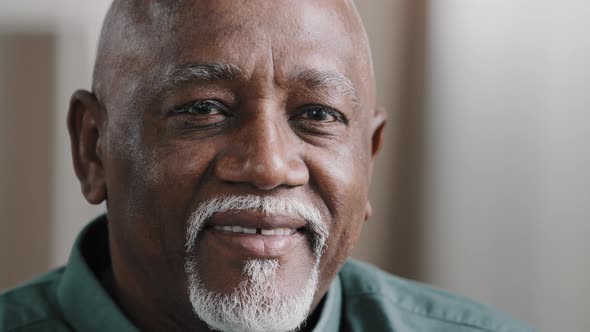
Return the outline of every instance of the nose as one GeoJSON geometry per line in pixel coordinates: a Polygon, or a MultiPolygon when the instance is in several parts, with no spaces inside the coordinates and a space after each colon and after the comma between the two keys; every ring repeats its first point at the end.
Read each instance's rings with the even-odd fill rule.
{"type": "Polygon", "coordinates": [[[309,172],[305,163],[301,157],[297,142],[290,133],[289,123],[282,123],[283,119],[273,119],[271,115],[259,114],[241,125],[225,150],[221,152],[217,159],[214,169],[215,176],[224,182],[246,184],[262,190],[270,190],[281,186],[294,187],[306,184],[309,179],[309,172]]]}

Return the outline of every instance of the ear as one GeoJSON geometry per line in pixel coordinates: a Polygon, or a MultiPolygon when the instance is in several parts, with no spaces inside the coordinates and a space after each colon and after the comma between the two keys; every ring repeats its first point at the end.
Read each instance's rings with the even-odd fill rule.
{"type": "Polygon", "coordinates": [[[373,113],[370,126],[371,142],[371,157],[369,171],[369,180],[372,176],[374,163],[377,156],[381,148],[383,138],[383,134],[387,119],[387,113],[383,107],[377,107],[373,113]]]}
{"type": "Polygon", "coordinates": [[[384,128],[385,128],[387,120],[387,113],[383,107],[378,107],[374,112],[371,125],[371,129],[372,141],[371,139],[372,147],[372,160],[374,161],[377,155],[381,148],[384,128]]]}
{"type": "Polygon", "coordinates": [[[105,200],[107,195],[106,184],[102,159],[102,151],[104,151],[104,132],[101,125],[103,116],[100,105],[96,97],[93,93],[82,90],[77,90],[71,97],[70,105],[67,122],[71,143],[72,154],[75,172],[80,182],[83,195],[92,204],[98,204],[105,200]]]}
{"type": "MultiPolygon", "coordinates": [[[[372,176],[374,163],[377,156],[381,148],[383,138],[383,134],[387,119],[387,113],[383,107],[377,107],[374,112],[371,121],[371,126],[370,130],[371,136],[371,159],[369,169],[369,180],[372,176]]],[[[370,202],[367,198],[365,209],[365,222],[372,216],[373,210],[370,202]]]]}

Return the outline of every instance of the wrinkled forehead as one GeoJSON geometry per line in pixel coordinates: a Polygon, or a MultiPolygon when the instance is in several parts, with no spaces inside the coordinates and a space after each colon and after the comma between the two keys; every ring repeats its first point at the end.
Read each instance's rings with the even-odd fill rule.
{"type": "Polygon", "coordinates": [[[123,76],[111,73],[110,86],[118,79],[122,85],[116,89],[130,95],[125,89],[147,89],[154,86],[175,66],[192,63],[226,63],[238,66],[247,75],[251,75],[264,64],[272,63],[273,70],[280,75],[301,67],[313,67],[327,71],[338,72],[350,78],[354,83],[363,86],[370,77],[365,77],[370,70],[367,62],[362,28],[350,3],[342,0],[309,1],[305,0],[289,1],[284,0],[262,1],[251,0],[243,1],[234,0],[230,1],[130,1],[114,4],[110,16],[124,15],[117,19],[107,17],[102,39],[112,39],[99,48],[99,53],[105,51],[104,58],[97,60],[95,83],[100,84],[101,70],[121,69],[127,74],[123,76]],[[109,36],[107,30],[113,28],[109,36]]]}

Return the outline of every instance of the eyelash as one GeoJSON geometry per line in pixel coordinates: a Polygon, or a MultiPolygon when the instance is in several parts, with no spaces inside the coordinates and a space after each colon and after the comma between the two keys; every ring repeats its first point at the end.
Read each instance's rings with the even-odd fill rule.
{"type": "MultiPolygon", "coordinates": [[[[221,103],[217,101],[213,100],[199,100],[199,101],[187,103],[180,106],[172,108],[171,113],[176,114],[193,114],[197,115],[200,113],[194,112],[190,112],[190,109],[194,107],[199,107],[199,108],[207,106],[211,106],[217,108],[219,111],[219,113],[228,116],[231,114],[226,107],[221,103]]],[[[204,115],[210,115],[208,114],[201,114],[204,115]]]]}
{"type": "Polygon", "coordinates": [[[348,124],[348,119],[341,113],[331,108],[319,105],[308,105],[301,110],[295,114],[296,115],[290,118],[293,119],[302,115],[306,114],[306,113],[311,111],[318,110],[325,112],[329,115],[333,117],[334,117],[335,121],[317,121],[320,122],[340,122],[346,125],[348,124]]]}

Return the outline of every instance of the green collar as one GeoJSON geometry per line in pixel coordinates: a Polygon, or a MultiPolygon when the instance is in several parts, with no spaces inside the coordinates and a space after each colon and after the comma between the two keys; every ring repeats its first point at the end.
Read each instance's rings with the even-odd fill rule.
{"type": "Polygon", "coordinates": [[[76,331],[138,331],[136,327],[125,317],[117,305],[103,287],[97,277],[100,270],[108,267],[110,259],[108,252],[108,231],[106,225],[106,216],[98,218],[84,228],[77,238],[71,253],[62,278],[57,290],[57,297],[66,319],[76,331]]]}
{"type": "Polygon", "coordinates": [[[314,328],[313,332],[332,331],[340,331],[340,326],[342,307],[342,287],[339,275],[337,275],[330,287],[327,293],[319,320],[314,328]]]}

